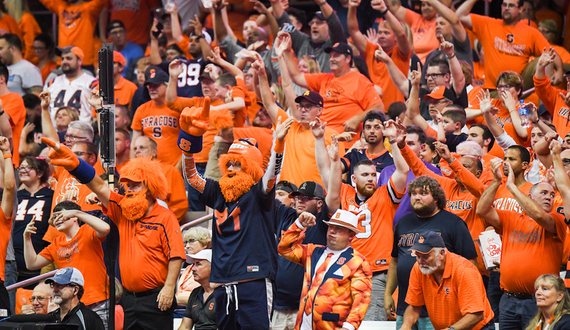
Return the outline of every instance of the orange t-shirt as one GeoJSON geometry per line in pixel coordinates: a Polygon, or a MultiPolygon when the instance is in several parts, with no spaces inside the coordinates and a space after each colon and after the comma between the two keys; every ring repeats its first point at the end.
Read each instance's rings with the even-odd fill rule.
{"type": "Polygon", "coordinates": [[[340,195],[341,197],[341,209],[357,215],[358,219],[358,228],[360,231],[350,245],[356,250],[364,255],[371,266],[372,272],[383,271],[388,269],[393,247],[393,235],[387,235],[393,232],[393,218],[401,200],[405,192],[399,192],[395,190],[391,177],[389,183],[377,188],[373,195],[360,205],[355,201],[356,197],[356,192],[355,188],[347,184],[342,184],[340,195]]]}
{"type": "Polygon", "coordinates": [[[248,117],[250,126],[257,113],[261,108],[261,106],[258,102],[257,96],[255,92],[256,91],[248,91],[249,96],[251,101],[251,105],[249,106],[248,107],[248,117]]]}
{"type": "Polygon", "coordinates": [[[406,8],[405,23],[409,25],[413,35],[414,51],[424,65],[427,57],[433,50],[438,49],[440,44],[435,34],[436,17],[435,17],[430,21],[424,19],[422,15],[406,8]]]}
{"type": "Polygon", "coordinates": [[[76,234],[69,242],[64,234],[54,239],[52,243],[41,251],[39,255],[55,263],[58,269],[69,267],[77,268],[83,275],[85,280],[85,293],[81,301],[87,305],[103,301],[109,297],[106,282],[108,278],[106,272],[106,268],[103,259],[103,252],[101,243],[105,238],[98,238],[94,229],[88,225],[81,226],[76,234]]]}
{"type": "Polygon", "coordinates": [[[232,88],[232,98],[240,98],[244,99],[245,106],[242,110],[234,112],[234,127],[243,127],[247,121],[248,113],[248,108],[251,104],[251,99],[248,91],[242,78],[236,78],[237,85],[232,88]]]}
{"type": "Polygon", "coordinates": [[[149,214],[137,221],[129,221],[123,216],[119,203],[124,197],[111,191],[108,209],[103,208],[104,213],[117,225],[120,239],[119,262],[123,286],[131,292],[142,292],[162,287],[165,282],[168,272],[168,265],[171,259],[185,259],[186,257],[181,230],[175,215],[167,209],[155,203],[149,214]]]}
{"type": "Polygon", "coordinates": [[[2,229],[0,232],[0,280],[5,281],[5,264],[8,244],[10,240],[11,231],[12,223],[12,217],[6,217],[6,216],[1,207],[0,208],[0,225],[2,229]]]}
{"type": "MultiPolygon", "coordinates": [[[[328,127],[339,133],[344,132],[344,123],[353,117],[367,110],[377,103],[382,104],[381,110],[384,110],[382,101],[374,88],[374,84],[363,75],[358,72],[352,71],[341,77],[335,77],[333,73],[303,74],[310,90],[319,92],[324,101],[324,106],[320,118],[322,122],[326,122],[328,127]]],[[[362,124],[360,125],[355,136],[359,136],[362,124]]],[[[354,139],[353,142],[347,145],[351,145],[358,139],[354,139]]]]}
{"type": "MultiPolygon", "coordinates": [[[[404,95],[400,92],[389,76],[386,66],[383,62],[379,61],[374,58],[374,53],[380,47],[377,45],[367,41],[366,51],[362,54],[365,59],[368,66],[370,78],[374,84],[380,86],[383,94],[382,101],[385,107],[389,107],[394,102],[400,101],[403,102],[405,101],[404,95]]],[[[401,53],[397,45],[396,45],[390,54],[391,59],[401,72],[406,76],[407,76],[409,68],[409,64],[411,56],[411,52],[406,56],[401,53]]]]}
{"type": "Polygon", "coordinates": [[[537,29],[520,22],[515,26],[510,26],[504,25],[502,20],[478,15],[474,14],[470,14],[472,22],[473,31],[481,43],[485,52],[485,79],[483,87],[486,88],[494,89],[497,78],[501,72],[511,70],[521,74],[528,63],[531,56],[537,57],[541,55],[543,48],[548,49],[550,45],[544,37],[537,29]]]}
{"type": "Polygon", "coordinates": [[[33,15],[26,11],[22,16],[20,22],[18,26],[21,31],[22,35],[22,47],[24,59],[33,62],[36,58],[35,53],[33,49],[33,44],[35,37],[42,33],[42,31],[33,15]]]}
{"type": "Polygon", "coordinates": [[[162,172],[165,176],[169,186],[168,191],[167,197],[165,200],[169,208],[176,216],[181,222],[188,211],[188,201],[186,196],[185,191],[184,181],[182,175],[174,166],[161,162],[160,164],[162,172]]]}
{"type": "Polygon", "coordinates": [[[527,215],[509,211],[497,210],[502,226],[497,232],[502,235],[501,272],[500,283],[502,288],[507,291],[534,294],[534,282],[541,274],[558,274],[560,270],[564,244],[566,237],[566,225],[564,221],[564,216],[554,211],[549,214],[554,217],[556,225],[556,235],[550,233],[527,215]]]}
{"type": "Polygon", "coordinates": [[[551,46],[557,53],[560,56],[563,63],[570,63],[570,53],[563,47],[557,45],[551,44],[551,46]]]}
{"type": "Polygon", "coordinates": [[[178,148],[177,141],[180,129],[179,120],[181,111],[178,111],[165,105],[156,107],[155,102],[151,100],[138,107],[133,118],[131,126],[132,130],[142,131],[142,135],[153,139],[158,144],[158,152],[157,159],[165,163],[175,166],[181,157],[181,150],[178,148]]]}
{"type": "Polygon", "coordinates": [[[79,47],[84,53],[83,65],[91,65],[95,64],[97,58],[93,48],[94,40],[93,34],[101,11],[107,3],[107,0],[94,0],[77,5],[70,5],[67,1],[61,0],[39,0],[50,11],[58,15],[58,31],[58,46],[63,47],[71,45],[79,47]]]}
{"type": "Polygon", "coordinates": [[[0,19],[0,29],[4,30],[8,33],[16,34],[20,39],[21,41],[22,39],[22,33],[15,19],[9,15],[5,13],[1,13],[2,17],[0,19]]]}
{"type": "MultiPolygon", "coordinates": [[[[50,60],[50,62],[49,62],[41,68],[40,67],[40,71],[42,76],[42,82],[45,83],[47,78],[52,71],[53,70],[57,69],[58,66],[56,62],[50,60]]],[[[37,66],[38,66],[38,64],[37,57],[32,63],[37,66]]]]}
{"type": "MultiPolygon", "coordinates": [[[[294,121],[291,126],[288,133],[285,138],[285,151],[280,180],[285,180],[299,186],[306,181],[314,181],[324,186],[319,172],[317,166],[315,156],[315,139],[310,129],[305,129],[301,123],[294,121]]],[[[331,136],[338,134],[327,125],[325,129],[324,137],[326,146],[331,144],[331,136]]],[[[282,117],[282,123],[289,117],[281,108],[278,115],[282,117]]],[[[339,147],[340,158],[344,156],[344,147],[341,141],[339,147]]]]}
{"type": "MultiPolygon", "coordinates": [[[[498,189],[496,193],[495,198],[493,202],[493,207],[498,210],[506,210],[522,214],[523,211],[518,202],[511,193],[506,186],[506,178],[504,178],[502,183],[498,189]]],[[[528,195],[533,185],[532,183],[527,181],[518,189],[520,190],[527,195],[528,195]]]]}
{"type": "Polygon", "coordinates": [[[10,93],[0,97],[1,102],[2,100],[2,107],[6,113],[10,116],[10,125],[12,130],[13,146],[13,163],[15,167],[19,166],[19,149],[20,139],[23,128],[25,124],[26,113],[24,103],[22,98],[19,94],[15,93],[10,93]]]}
{"type": "Polygon", "coordinates": [[[484,319],[475,325],[472,329],[477,330],[482,328],[493,319],[494,314],[489,303],[481,276],[474,265],[468,260],[454,253],[447,252],[444,272],[439,285],[435,280],[433,275],[425,275],[421,273],[418,262],[414,265],[410,275],[409,285],[406,297],[406,303],[413,306],[426,306],[430,320],[435,329],[444,329],[454,324],[467,314],[483,312],[484,319]]]}
{"type": "Polygon", "coordinates": [[[271,150],[273,143],[273,130],[268,128],[248,126],[249,127],[234,128],[233,131],[234,139],[255,138],[258,144],[258,148],[262,155],[263,159],[263,170],[266,170],[271,154],[271,150]]]}
{"type": "Polygon", "coordinates": [[[120,77],[119,81],[114,87],[115,104],[126,105],[128,110],[130,109],[130,105],[134,94],[138,88],[136,84],[122,77],[120,77]]]}
{"type": "Polygon", "coordinates": [[[541,79],[534,77],[535,92],[541,100],[548,111],[553,116],[552,122],[556,129],[559,136],[564,137],[570,132],[570,109],[559,94],[561,93],[566,95],[567,91],[563,91],[551,86],[550,79],[546,76],[541,79]]]}
{"type": "MultiPolygon", "coordinates": [[[[209,157],[209,153],[214,143],[214,137],[219,134],[219,130],[211,126],[210,126],[203,136],[202,147],[202,151],[194,155],[195,163],[207,163],[209,157]]],[[[185,107],[203,107],[204,98],[202,97],[186,98],[178,96],[174,102],[167,102],[166,106],[181,113],[185,107]]],[[[181,158],[181,152],[177,145],[178,132],[175,137],[174,144],[177,150],[176,152],[177,158],[175,164],[181,158]]],[[[215,100],[211,101],[211,105],[215,106],[225,104],[220,98],[215,100]]]]}
{"type": "Polygon", "coordinates": [[[115,20],[121,21],[125,26],[128,40],[136,44],[143,45],[147,44],[149,40],[149,33],[152,21],[152,10],[161,6],[160,0],[144,0],[134,1],[112,0],[109,2],[111,9],[111,14],[110,21],[115,20]]]}

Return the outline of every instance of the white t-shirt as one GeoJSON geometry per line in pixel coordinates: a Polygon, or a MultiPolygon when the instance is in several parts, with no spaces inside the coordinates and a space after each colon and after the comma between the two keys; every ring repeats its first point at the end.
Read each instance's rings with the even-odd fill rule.
{"type": "Polygon", "coordinates": [[[18,62],[7,67],[9,71],[9,77],[7,85],[8,88],[11,92],[20,94],[22,96],[28,93],[30,88],[38,86],[38,87],[42,87],[42,77],[39,68],[34,65],[26,60],[23,59],[18,62]]]}
{"type": "Polygon", "coordinates": [[[50,114],[53,121],[59,107],[66,106],[76,108],[79,112],[79,120],[89,123],[91,122],[92,112],[92,108],[88,101],[92,90],[97,84],[97,79],[83,72],[83,74],[71,81],[66,78],[65,74],[58,76],[53,79],[48,81],[44,87],[44,91],[49,91],[51,94],[50,114]]]}

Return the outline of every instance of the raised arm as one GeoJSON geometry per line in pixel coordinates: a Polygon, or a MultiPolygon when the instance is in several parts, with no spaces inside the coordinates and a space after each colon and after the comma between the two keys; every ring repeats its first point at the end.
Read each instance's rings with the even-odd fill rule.
{"type": "Polygon", "coordinates": [[[396,122],[392,120],[388,120],[384,125],[383,136],[388,138],[391,147],[393,160],[396,168],[395,172],[391,176],[392,181],[397,192],[405,192],[406,189],[408,173],[410,169],[406,161],[403,157],[398,146],[398,136],[405,136],[406,129],[400,122],[396,122]]]}
{"type": "Polygon", "coordinates": [[[396,38],[398,48],[401,53],[406,56],[412,51],[409,43],[407,35],[399,19],[390,11],[388,9],[384,0],[373,0],[371,3],[372,8],[380,12],[384,17],[390,26],[396,38]]]}
{"type": "Polygon", "coordinates": [[[329,178],[328,182],[327,191],[326,202],[329,209],[333,212],[340,208],[340,203],[341,201],[340,194],[342,186],[342,179],[341,164],[339,152],[339,145],[338,141],[333,134],[331,144],[327,147],[330,160],[330,164],[329,178]]]}
{"type": "MultiPolygon", "coordinates": [[[[389,9],[396,18],[401,22],[405,22],[406,10],[401,4],[401,0],[390,0],[388,3],[388,7],[389,9]]],[[[373,4],[376,1],[372,0],[373,4]]]]}
{"type": "Polygon", "coordinates": [[[24,259],[26,266],[29,270],[34,270],[39,269],[48,265],[51,263],[51,260],[37,254],[34,247],[31,239],[31,235],[37,233],[37,229],[35,226],[36,217],[33,217],[31,221],[26,226],[23,234],[24,242],[24,259]]]}
{"type": "Polygon", "coordinates": [[[205,38],[201,37],[203,34],[203,28],[199,18],[198,15],[195,15],[193,20],[190,20],[190,25],[193,29],[194,33],[194,35],[200,38],[199,41],[202,54],[202,58],[206,59],[213,55],[212,54],[212,48],[211,46],[205,38]]]}
{"type": "Polygon", "coordinates": [[[279,31],[279,25],[276,20],[271,11],[267,9],[263,3],[259,1],[255,1],[254,3],[254,7],[260,14],[265,16],[267,20],[271,30],[271,34],[275,37],[279,31]]]}
{"type": "MultiPolygon", "coordinates": [[[[175,102],[177,98],[177,91],[178,77],[183,71],[180,60],[175,58],[169,65],[169,80],[166,91],[166,102],[175,102]]],[[[134,138],[130,140],[135,141],[134,138]]]]}
{"type": "Polygon", "coordinates": [[[459,18],[464,27],[468,29],[472,29],[473,28],[472,24],[472,20],[470,16],[469,16],[472,9],[475,4],[478,0],[467,0],[456,10],[456,14],[459,18]]]}
{"type": "Polygon", "coordinates": [[[221,0],[214,0],[212,10],[213,8],[214,24],[214,31],[215,37],[218,43],[225,39],[225,37],[229,35],[233,42],[237,42],[237,38],[234,34],[228,22],[226,4],[221,0]]]}
{"type": "Polygon", "coordinates": [[[360,53],[364,53],[366,49],[367,44],[367,40],[364,35],[360,32],[358,23],[357,18],[357,7],[360,6],[361,0],[350,0],[348,4],[347,22],[347,26],[348,32],[351,37],[354,44],[360,53]]]}
{"type": "MultiPolygon", "coordinates": [[[[293,88],[288,70],[283,56],[278,56],[278,65],[280,66],[281,76],[281,82],[285,95],[286,102],[289,107],[288,111],[290,111],[291,115],[295,120],[300,121],[301,119],[301,114],[295,101],[297,96],[293,88]]],[[[276,49],[274,50],[277,52],[280,50],[276,49]]]]}
{"type": "Polygon", "coordinates": [[[51,95],[49,91],[45,91],[39,94],[41,101],[41,106],[42,110],[41,114],[42,130],[42,136],[46,137],[55,141],[59,141],[59,137],[57,133],[56,129],[51,118],[49,109],[51,100],[51,95]]]}
{"type": "Polygon", "coordinates": [[[483,114],[486,123],[489,129],[495,138],[501,136],[505,132],[503,128],[494,120],[493,114],[498,112],[497,108],[492,106],[492,102],[490,96],[489,90],[481,90],[477,97],[479,101],[480,105],[480,109],[483,114]]]}
{"type": "MultiPolygon", "coordinates": [[[[570,180],[568,174],[564,168],[560,153],[561,151],[561,145],[559,141],[553,140],[550,145],[551,154],[553,163],[555,180],[557,189],[561,196],[563,201],[563,204],[566,209],[570,209],[570,180]]],[[[570,214],[565,216],[565,220],[570,218],[570,214]]]]}
{"type": "Polygon", "coordinates": [[[324,137],[326,124],[321,122],[320,118],[317,117],[313,122],[309,123],[312,132],[315,139],[315,157],[319,173],[324,186],[328,190],[329,179],[330,175],[330,170],[331,164],[324,137]]]}
{"type": "MultiPolygon", "coordinates": [[[[8,140],[10,144],[10,146],[13,146],[13,134],[12,129],[10,123],[10,118],[9,114],[5,112],[2,106],[2,102],[0,99],[0,135],[5,137],[9,139],[8,140]]],[[[49,115],[49,110],[48,112],[48,117],[49,115]]]]}
{"type": "Polygon", "coordinates": [[[282,43],[285,50],[280,54],[283,58],[291,78],[294,83],[305,88],[308,88],[308,85],[305,79],[304,74],[299,71],[296,63],[295,62],[293,53],[291,47],[291,36],[287,33],[282,31],[278,33],[277,41],[275,41],[274,47],[280,47],[282,43]]]}
{"type": "Polygon", "coordinates": [[[459,43],[463,43],[467,37],[467,33],[458,15],[453,10],[446,6],[438,0],[425,0],[423,1],[428,2],[437,13],[449,22],[451,26],[452,31],[452,35],[456,38],[459,43]]]}
{"type": "Polygon", "coordinates": [[[10,148],[10,144],[8,138],[0,135],[0,149],[3,155],[3,167],[4,183],[2,200],[1,204],[2,210],[6,217],[9,218],[12,216],[14,205],[14,201],[16,193],[16,184],[13,164],[12,163],[12,156],[10,148]]]}
{"type": "Polygon", "coordinates": [[[104,221],[99,218],[84,212],[77,210],[63,210],[57,214],[54,222],[61,217],[64,221],[74,217],[78,218],[80,220],[94,229],[98,238],[105,238],[110,231],[110,225],[104,221]]]}
{"type": "Polygon", "coordinates": [[[157,27],[158,21],[155,17],[150,33],[150,43],[149,47],[150,51],[150,64],[155,65],[159,65],[162,63],[162,59],[159,52],[159,47],[158,38],[159,38],[163,35],[162,31],[157,38],[154,34],[154,33],[159,31],[157,27]]]}
{"type": "Polygon", "coordinates": [[[503,162],[500,158],[496,158],[491,160],[491,169],[494,175],[494,179],[484,192],[479,200],[476,211],[476,214],[483,218],[486,222],[497,229],[502,228],[501,221],[498,214],[496,210],[493,206],[493,202],[495,198],[497,190],[501,184],[502,178],[502,168],[503,162]]]}
{"type": "Polygon", "coordinates": [[[436,144],[436,149],[441,158],[445,160],[449,165],[454,172],[457,177],[469,192],[477,198],[480,198],[485,188],[483,184],[472,172],[468,170],[451,154],[447,145],[443,143],[436,144]]]}
{"type": "Polygon", "coordinates": [[[265,108],[272,120],[274,124],[277,123],[278,116],[279,112],[279,107],[276,103],[268,81],[264,63],[260,56],[258,54],[258,59],[252,65],[252,66],[256,72],[256,75],[258,79],[260,92],[262,101],[265,108]]]}
{"type": "MultiPolygon", "coordinates": [[[[514,178],[514,174],[511,167],[509,163],[506,164],[509,170],[509,173],[506,184],[507,189],[511,192],[525,213],[542,227],[551,233],[555,235],[557,234],[556,227],[556,223],[552,215],[543,210],[540,205],[524,193],[516,186],[514,178]]],[[[554,199],[554,195],[550,198],[554,199]]]]}
{"type": "Polygon", "coordinates": [[[520,138],[524,140],[528,137],[528,132],[526,128],[522,127],[522,123],[517,106],[517,104],[513,96],[507,91],[503,91],[500,95],[500,97],[505,105],[509,111],[512,123],[516,133],[520,138]]]}
{"type": "Polygon", "coordinates": [[[376,50],[374,56],[376,60],[383,62],[386,66],[389,75],[392,81],[405,98],[409,98],[410,83],[407,78],[400,70],[388,55],[384,51],[380,45],[377,46],[380,47],[376,50]]]}
{"type": "Polygon", "coordinates": [[[451,76],[453,80],[453,87],[455,91],[458,96],[462,93],[465,86],[465,77],[462,70],[461,65],[457,57],[454,49],[454,45],[450,42],[444,40],[442,36],[439,37],[440,45],[439,49],[446,54],[451,72],[451,76]]]}
{"type": "MultiPolygon", "coordinates": [[[[411,76],[411,88],[409,91],[409,97],[407,101],[406,108],[406,115],[414,125],[421,127],[425,131],[429,126],[426,120],[421,116],[420,111],[420,104],[419,93],[421,77],[421,71],[419,63],[417,70],[412,71],[411,76]]],[[[405,82],[408,82],[407,77],[405,82]]]]}
{"type": "Polygon", "coordinates": [[[174,6],[170,13],[171,21],[171,30],[172,36],[176,43],[180,43],[183,39],[183,35],[179,19],[179,17],[177,9],[177,2],[174,2],[174,6]]]}
{"type": "Polygon", "coordinates": [[[280,115],[275,126],[274,139],[273,147],[266,171],[262,179],[263,187],[264,187],[263,192],[266,193],[270,192],[274,186],[279,180],[279,176],[281,171],[281,166],[283,162],[283,156],[285,145],[285,138],[288,133],[291,126],[294,121],[292,117],[286,118],[283,122],[283,119],[280,115]]]}
{"type": "Polygon", "coordinates": [[[180,129],[178,141],[178,145],[182,152],[182,166],[184,179],[195,189],[200,193],[204,192],[206,181],[197,170],[194,159],[193,154],[200,152],[202,149],[202,137],[209,125],[210,98],[208,96],[204,100],[204,108],[199,108],[193,107],[184,109],[180,117],[180,129]]]}

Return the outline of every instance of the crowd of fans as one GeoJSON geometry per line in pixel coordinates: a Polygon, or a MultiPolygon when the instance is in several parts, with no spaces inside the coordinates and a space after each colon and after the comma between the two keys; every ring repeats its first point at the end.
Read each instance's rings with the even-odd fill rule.
{"type": "Polygon", "coordinates": [[[395,321],[396,329],[507,329],[567,329],[570,322],[570,275],[559,277],[570,262],[570,218],[564,215],[564,205],[570,205],[570,46],[570,3],[554,0],[496,0],[486,5],[501,11],[481,16],[478,0],[320,0],[290,3],[286,0],[252,1],[94,0],[38,0],[58,17],[56,36],[43,32],[25,1],[5,1],[0,9],[0,180],[2,191],[0,214],[0,311],[5,316],[44,314],[56,322],[78,324],[80,329],[109,328],[109,281],[116,281],[115,329],[172,329],[174,317],[182,318],[180,329],[358,329],[362,321],[395,321]],[[103,168],[100,155],[101,127],[97,53],[103,42],[112,42],[115,116],[115,168],[103,168]],[[489,263],[481,233],[495,231],[502,239],[500,262],[489,263]],[[197,211],[213,213],[209,225],[180,229],[197,211]],[[54,277],[7,292],[6,287],[58,268],[54,277]]]}

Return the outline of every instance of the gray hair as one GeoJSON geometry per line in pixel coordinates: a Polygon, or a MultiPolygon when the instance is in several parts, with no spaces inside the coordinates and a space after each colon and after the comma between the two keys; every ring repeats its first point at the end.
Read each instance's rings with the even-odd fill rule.
{"type": "Polygon", "coordinates": [[[77,120],[69,123],[68,128],[74,128],[80,130],[86,134],[90,142],[93,142],[94,136],[94,132],[93,128],[90,124],[83,121],[77,120]]]}
{"type": "Polygon", "coordinates": [[[458,154],[460,154],[459,149],[461,149],[468,153],[463,155],[467,155],[477,157],[481,157],[483,156],[483,152],[481,147],[477,142],[473,141],[464,141],[457,145],[456,149],[458,154]]]}

